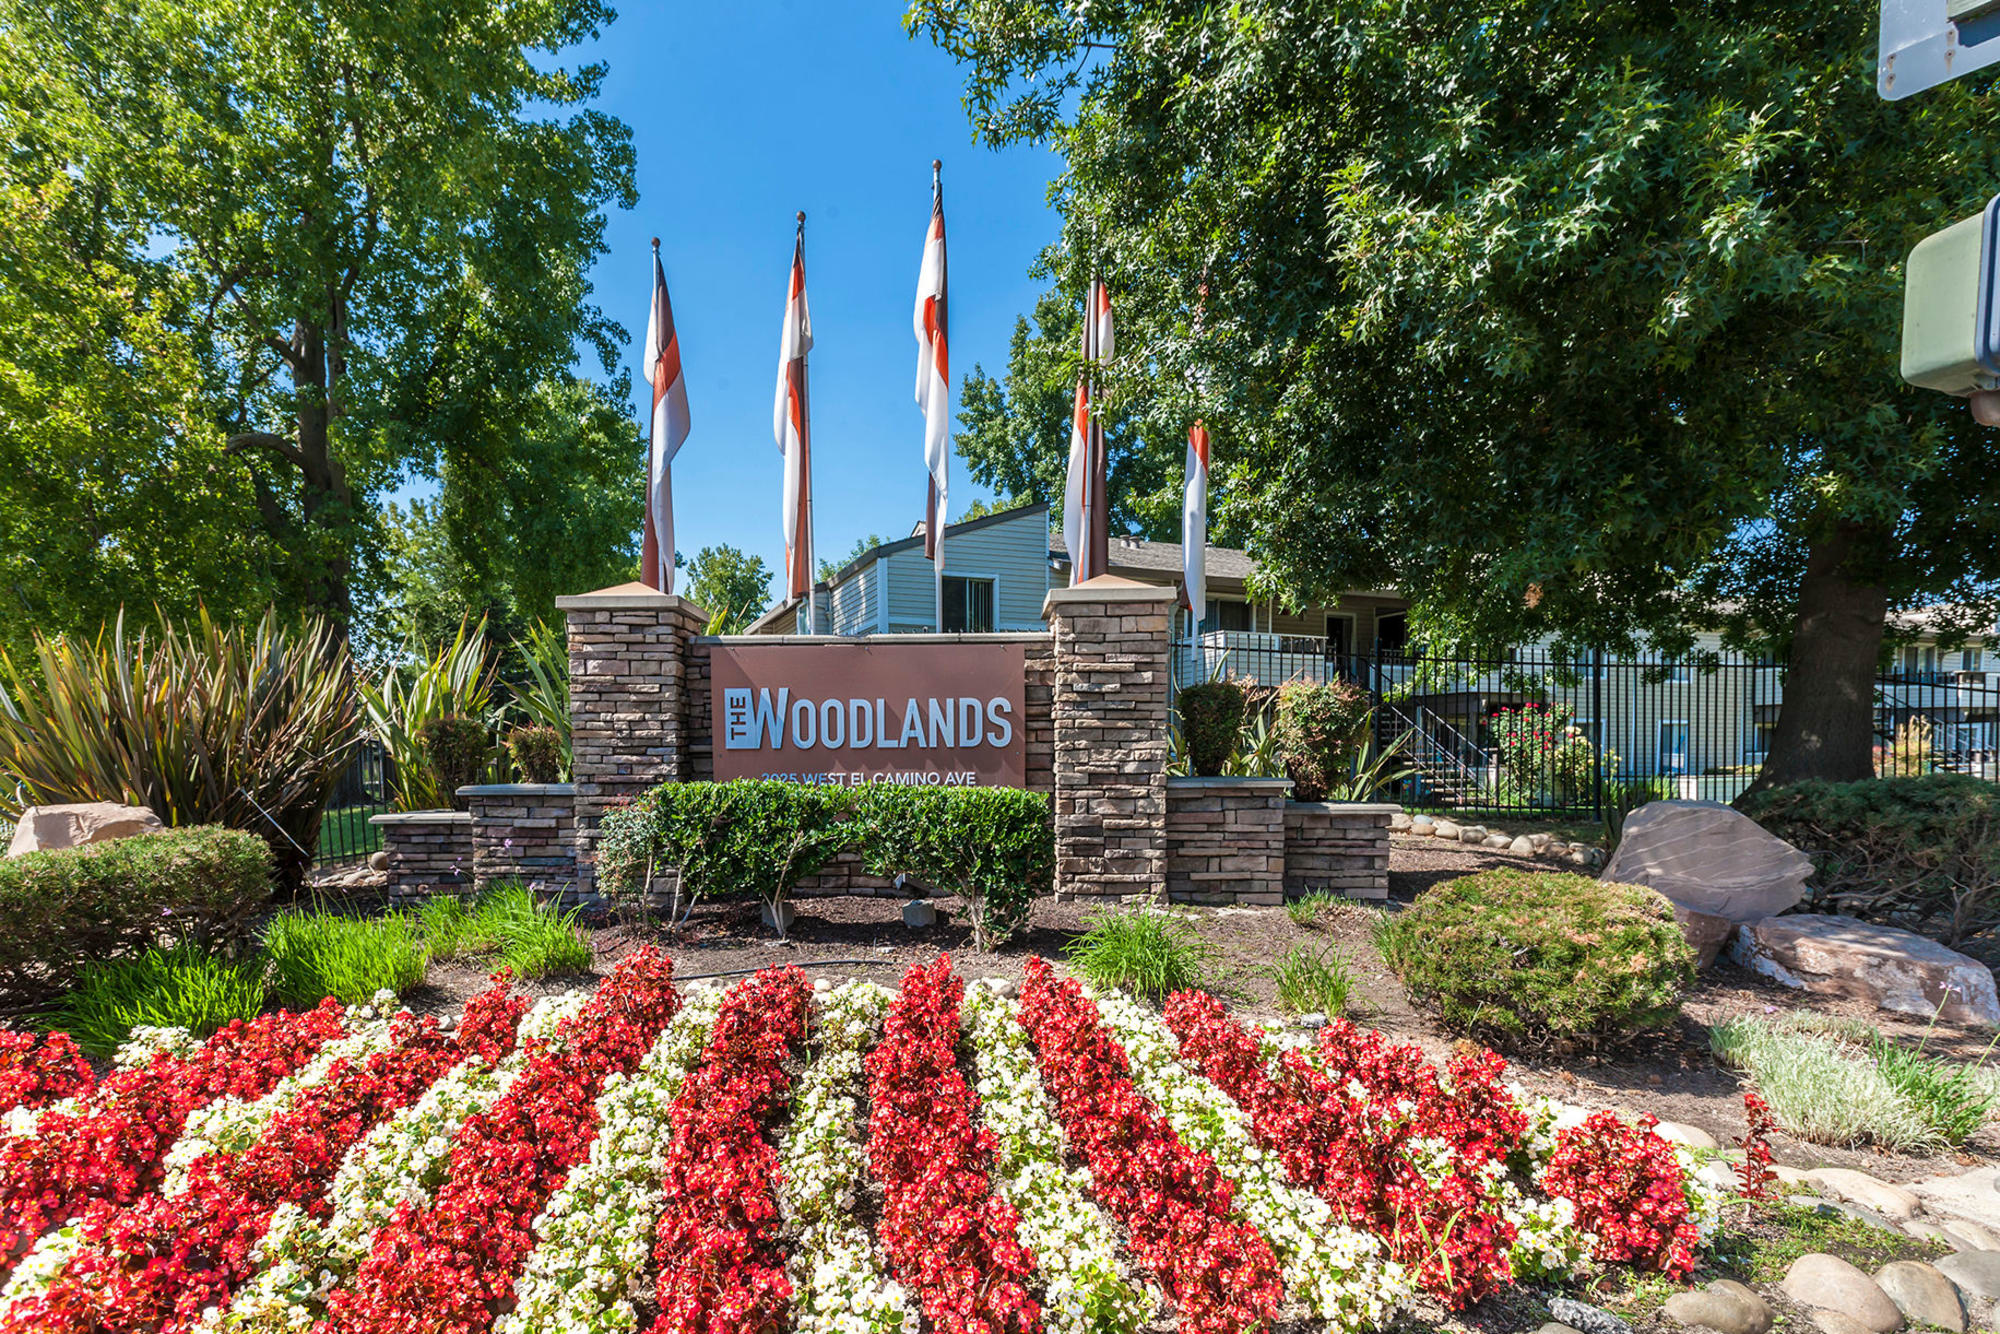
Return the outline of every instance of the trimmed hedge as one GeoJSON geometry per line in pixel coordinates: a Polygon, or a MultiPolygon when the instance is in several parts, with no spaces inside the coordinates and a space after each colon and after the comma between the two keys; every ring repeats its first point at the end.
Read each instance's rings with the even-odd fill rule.
{"type": "Polygon", "coordinates": [[[32,853],[0,861],[0,1003],[34,1004],[75,986],[83,965],[140,953],[170,937],[208,945],[242,936],[249,919],[270,899],[274,872],[268,844],[253,834],[212,826],[195,826],[69,849],[32,853]]]}
{"type": "Polygon", "coordinates": [[[877,783],[861,789],[766,780],[738,780],[725,783],[664,783],[604,818],[597,856],[600,889],[615,899],[637,899],[650,876],[678,867],[687,900],[755,895],[777,910],[799,881],[816,873],[846,848],[857,847],[871,874],[902,875],[965,899],[979,948],[999,941],[1019,923],[1032,899],[1052,888],[1054,860],[1051,804],[1045,796],[1012,789],[914,787],[877,783]]]}
{"type": "Polygon", "coordinates": [[[1356,758],[1372,706],[1369,695],[1356,684],[1343,680],[1316,682],[1299,680],[1287,682],[1279,688],[1276,733],[1277,745],[1288,776],[1293,782],[1292,799],[1305,802],[1325,801],[1332,787],[1346,778],[1356,758]]]}
{"type": "Polygon", "coordinates": [[[1415,1001],[1435,1005],[1445,1025],[1501,1049],[1547,1048],[1564,1051],[1613,1047],[1675,1022],[1684,992],[1695,979],[1694,956],[1666,899],[1647,888],[1604,882],[1582,875],[1503,869],[1484,872],[1434,886],[1380,926],[1376,943],[1415,1001]]]}
{"type": "Polygon", "coordinates": [[[1018,789],[910,787],[876,784],[861,791],[857,805],[859,843],[868,871],[883,876],[904,875],[934,889],[956,894],[967,904],[975,949],[985,950],[1006,939],[1024,921],[1034,899],[1053,892],[1054,852],[1050,802],[1044,796],[1018,789]]]}
{"type": "Polygon", "coordinates": [[[2000,785],[1965,774],[1934,774],[1915,777],[1887,777],[1844,783],[1813,781],[1747,794],[1738,800],[1739,809],[1770,832],[1807,852],[1817,867],[1812,906],[1920,932],[1952,945],[2000,923],[2000,785]]]}
{"type": "Polygon", "coordinates": [[[1183,686],[1175,698],[1191,771],[1194,776],[1209,777],[1220,775],[1237,747],[1245,713],[1246,703],[1243,689],[1236,681],[1226,679],[1183,686]]]}

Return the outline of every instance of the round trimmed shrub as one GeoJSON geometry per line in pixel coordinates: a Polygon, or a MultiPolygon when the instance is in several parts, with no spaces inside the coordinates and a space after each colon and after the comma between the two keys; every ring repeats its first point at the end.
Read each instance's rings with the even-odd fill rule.
{"type": "Polygon", "coordinates": [[[1695,978],[1694,957],[1666,899],[1651,890],[1572,874],[1504,869],[1484,872],[1435,886],[1380,926],[1376,943],[1415,1001],[1435,1007],[1446,1026],[1504,1050],[1549,1048],[1560,1051],[1613,1047],[1671,1024],[1678,1016],[1682,995],[1695,978]]]}
{"type": "Polygon", "coordinates": [[[426,721],[419,729],[419,740],[425,759],[437,781],[441,793],[456,809],[465,809],[464,803],[457,795],[459,787],[477,784],[485,771],[488,748],[487,728],[480,721],[455,714],[446,714],[426,721]]]}
{"type": "Polygon", "coordinates": [[[1241,686],[1231,679],[1183,686],[1176,699],[1192,775],[1203,777],[1220,776],[1237,745],[1245,711],[1245,697],[1241,686]]]}
{"type": "Polygon", "coordinates": [[[517,769],[527,783],[550,784],[557,782],[565,763],[563,734],[554,727],[540,724],[529,724],[514,728],[508,735],[507,747],[517,769]]]}

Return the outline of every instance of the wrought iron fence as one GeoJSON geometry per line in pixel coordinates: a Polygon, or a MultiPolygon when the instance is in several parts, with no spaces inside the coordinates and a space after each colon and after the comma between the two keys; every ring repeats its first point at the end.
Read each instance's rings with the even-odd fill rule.
{"type": "MultiPolygon", "coordinates": [[[[1775,661],[1712,650],[1684,660],[1559,656],[1539,646],[1483,658],[1378,648],[1372,653],[1340,653],[1318,639],[1219,630],[1176,643],[1171,663],[1173,687],[1226,676],[1276,686],[1292,680],[1345,681],[1364,694],[1373,710],[1374,744],[1395,751],[1388,769],[1401,774],[1389,794],[1411,809],[1535,813],[1552,818],[1597,817],[1609,806],[1626,807],[1661,796],[1731,801],[1749,785],[1762,765],[1782,701],[1785,668],[1775,661]]],[[[1979,672],[1925,680],[1883,676],[1877,687],[1877,766],[1879,772],[1959,771],[2000,781],[1995,745],[2000,683],[1979,672]]]]}
{"type": "Polygon", "coordinates": [[[369,822],[371,816],[390,811],[389,797],[391,762],[381,742],[367,738],[356,749],[322,817],[320,840],[315,866],[321,868],[359,862],[381,848],[380,829],[369,822]]]}

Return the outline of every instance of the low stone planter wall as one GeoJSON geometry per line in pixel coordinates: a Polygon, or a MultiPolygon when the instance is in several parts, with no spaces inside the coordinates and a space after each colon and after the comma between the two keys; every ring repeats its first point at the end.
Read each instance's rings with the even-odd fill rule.
{"type": "Polygon", "coordinates": [[[472,873],[479,889],[500,881],[518,881],[541,890],[558,892],[574,888],[578,876],[575,843],[575,787],[571,784],[520,784],[466,785],[456,795],[468,805],[471,823],[472,873]]]}
{"type": "Polygon", "coordinates": [[[438,893],[455,894],[470,892],[474,887],[473,814],[445,809],[376,815],[369,821],[383,832],[383,849],[387,856],[387,890],[392,903],[410,903],[438,893]]]}
{"type": "Polygon", "coordinates": [[[1287,805],[1284,814],[1285,863],[1284,896],[1290,899],[1321,890],[1355,899],[1386,899],[1388,895],[1388,868],[1391,818],[1402,809],[1394,804],[1294,802],[1287,805]]]}
{"type": "Polygon", "coordinates": [[[1176,902],[1275,906],[1283,901],[1287,850],[1285,809],[1291,782],[1284,778],[1169,777],[1166,787],[1166,884],[1169,899],[1176,902]]]}

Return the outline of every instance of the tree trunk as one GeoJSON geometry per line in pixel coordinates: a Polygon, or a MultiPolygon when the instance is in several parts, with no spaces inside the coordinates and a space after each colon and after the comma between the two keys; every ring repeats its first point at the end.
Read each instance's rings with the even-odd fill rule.
{"type": "Polygon", "coordinates": [[[1874,693],[1887,612],[1887,590],[1850,574],[1850,564],[1863,561],[1875,535],[1858,524],[1842,523],[1809,547],[1777,728],[1769,752],[1752,792],[1811,779],[1849,781],[1874,777],[1874,693]]]}
{"type": "Polygon", "coordinates": [[[301,482],[300,500],[306,540],[317,549],[308,556],[319,564],[307,593],[311,610],[331,621],[343,638],[348,634],[352,615],[349,545],[353,503],[341,465],[333,456],[331,434],[338,374],[343,368],[337,347],[330,348],[323,329],[314,324],[300,320],[293,340],[301,353],[293,374],[297,396],[296,439],[301,482]]]}

